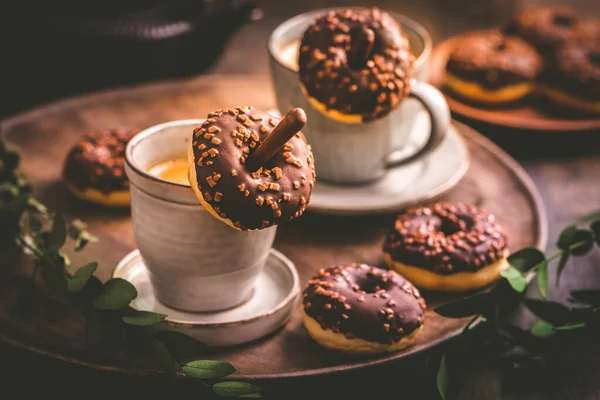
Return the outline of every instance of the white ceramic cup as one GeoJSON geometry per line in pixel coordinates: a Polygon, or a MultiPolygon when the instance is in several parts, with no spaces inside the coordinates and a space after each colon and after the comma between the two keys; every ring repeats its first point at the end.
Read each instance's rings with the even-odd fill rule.
{"type": "Polygon", "coordinates": [[[394,13],[389,13],[400,25],[404,33],[408,36],[415,59],[410,97],[385,117],[368,123],[358,124],[343,123],[330,118],[314,108],[301,89],[297,64],[297,54],[300,40],[304,32],[317,16],[325,13],[331,9],[321,9],[297,15],[279,25],[271,34],[268,44],[271,68],[278,108],[283,111],[299,106],[306,111],[308,123],[303,131],[312,147],[319,179],[340,183],[362,183],[381,178],[388,169],[423,157],[437,147],[443,139],[451,120],[449,108],[442,94],[434,87],[426,83],[428,76],[428,63],[432,45],[431,39],[426,30],[413,20],[394,13]],[[410,133],[414,131],[417,115],[424,106],[429,115],[431,123],[429,127],[425,126],[417,128],[430,130],[429,138],[420,149],[413,150],[409,145],[410,133]]]}
{"type": "Polygon", "coordinates": [[[151,274],[151,279],[157,299],[164,304],[177,309],[198,312],[216,311],[235,307],[249,298],[252,293],[254,282],[265,263],[276,234],[276,226],[261,230],[244,232],[236,230],[215,218],[199,203],[190,186],[167,181],[147,173],[149,168],[163,161],[187,158],[187,151],[194,127],[201,125],[204,120],[183,120],[164,123],[143,130],[130,141],[126,148],[125,167],[130,183],[132,221],[135,240],[146,266],[151,274]]]}

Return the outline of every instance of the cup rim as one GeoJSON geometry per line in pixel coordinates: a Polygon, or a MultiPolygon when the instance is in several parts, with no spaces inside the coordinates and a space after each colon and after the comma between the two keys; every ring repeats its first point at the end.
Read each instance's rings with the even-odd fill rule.
{"type": "MultiPolygon", "coordinates": [[[[299,72],[291,68],[287,65],[281,62],[275,51],[275,45],[276,37],[281,36],[281,32],[290,26],[308,17],[314,18],[316,16],[333,10],[356,9],[368,9],[365,7],[332,7],[317,9],[298,14],[282,22],[273,30],[269,36],[268,45],[268,50],[271,57],[282,67],[292,72],[299,72]]],[[[433,42],[431,37],[427,30],[419,23],[413,19],[398,13],[390,11],[385,11],[389,14],[403,26],[407,26],[419,35],[423,41],[424,47],[420,55],[415,59],[414,66],[416,68],[424,64],[431,54],[433,47],[433,42]]]]}
{"type": "Polygon", "coordinates": [[[147,138],[167,128],[171,128],[188,125],[200,125],[206,120],[202,119],[187,119],[183,120],[174,120],[154,125],[142,130],[131,139],[126,146],[125,153],[125,163],[135,173],[145,179],[161,184],[178,188],[190,189],[192,185],[177,183],[163,179],[151,174],[136,163],[133,157],[133,153],[137,145],[147,138]]]}

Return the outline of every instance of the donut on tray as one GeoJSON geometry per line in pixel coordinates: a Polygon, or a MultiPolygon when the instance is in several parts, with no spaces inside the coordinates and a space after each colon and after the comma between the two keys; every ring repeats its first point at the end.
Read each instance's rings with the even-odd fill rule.
{"type": "Polygon", "coordinates": [[[505,104],[517,101],[529,95],[534,89],[534,82],[542,68],[542,59],[533,47],[519,38],[506,36],[498,31],[490,31],[470,34],[458,39],[456,46],[450,55],[446,68],[446,85],[452,92],[465,99],[476,103],[492,105],[499,104],[505,104]]]}
{"type": "Polygon", "coordinates": [[[438,203],[430,206],[410,208],[397,218],[392,230],[386,238],[384,244],[385,259],[389,267],[401,274],[422,289],[451,292],[460,292],[476,290],[492,283],[500,277],[500,272],[509,266],[506,259],[509,254],[506,235],[496,221],[494,216],[475,206],[461,203],[457,204],[438,203]]]}
{"type": "Polygon", "coordinates": [[[426,304],[416,287],[397,273],[363,264],[347,264],[321,269],[308,283],[303,296],[303,320],[310,336],[322,346],[339,352],[359,354],[376,354],[400,350],[412,344],[423,328],[426,304]]]}
{"type": "Polygon", "coordinates": [[[63,176],[66,181],[68,189],[77,197],[90,202],[109,207],[122,208],[129,207],[130,202],[129,195],[129,182],[124,171],[124,158],[125,148],[128,142],[137,132],[136,130],[118,128],[94,132],[86,135],[68,152],[63,171],[63,176]]]}

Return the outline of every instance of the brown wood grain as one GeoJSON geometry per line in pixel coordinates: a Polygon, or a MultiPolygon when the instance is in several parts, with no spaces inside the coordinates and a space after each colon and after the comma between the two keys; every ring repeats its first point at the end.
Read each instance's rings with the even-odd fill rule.
{"type": "MultiPolygon", "coordinates": [[[[267,110],[275,104],[271,92],[264,89],[270,84],[265,75],[249,78],[203,78],[97,94],[60,102],[13,118],[5,126],[6,135],[10,142],[18,146],[23,154],[22,171],[33,185],[36,195],[53,209],[87,221],[92,232],[102,239],[80,254],[70,255],[75,266],[93,260],[100,260],[98,276],[106,280],[117,262],[135,247],[128,212],[108,210],[77,200],[68,194],[61,176],[62,163],[71,145],[83,134],[94,129],[127,126],[142,128],[171,119],[201,118],[216,108],[249,104],[267,110]]],[[[251,344],[212,351],[211,356],[233,363],[238,370],[237,376],[261,378],[318,374],[377,364],[423,350],[454,335],[464,326],[465,321],[445,319],[432,312],[431,308],[449,297],[425,293],[430,308],[426,315],[425,329],[414,346],[404,352],[379,357],[361,358],[332,353],[317,346],[307,335],[302,325],[299,310],[295,311],[290,322],[282,330],[251,344]]],[[[487,209],[496,215],[509,234],[512,248],[543,244],[546,229],[544,212],[531,184],[521,168],[495,145],[463,125],[458,125],[471,151],[471,165],[464,179],[442,199],[450,201],[466,201],[487,209]]],[[[19,288],[30,272],[30,263],[22,256],[11,263],[11,268],[0,271],[0,335],[12,343],[61,357],[70,362],[127,373],[144,374],[150,371],[140,359],[133,362],[117,358],[105,359],[87,350],[83,335],[84,321],[68,304],[45,293],[35,297],[35,312],[29,319],[13,312],[19,288]]],[[[393,215],[370,217],[332,217],[307,213],[303,218],[280,227],[275,246],[295,262],[302,281],[306,281],[317,269],[334,263],[357,262],[382,265],[382,240],[394,219],[393,215]]]]}
{"type": "Polygon", "coordinates": [[[514,105],[493,107],[486,108],[480,105],[471,104],[453,95],[450,91],[445,89],[445,67],[451,52],[463,35],[458,35],[443,41],[436,45],[431,57],[430,82],[435,86],[443,90],[452,112],[461,116],[477,121],[509,128],[536,131],[542,133],[551,131],[562,132],[586,132],[596,129],[600,129],[600,117],[575,115],[562,107],[558,107],[550,103],[540,95],[534,94],[526,99],[514,105]]]}

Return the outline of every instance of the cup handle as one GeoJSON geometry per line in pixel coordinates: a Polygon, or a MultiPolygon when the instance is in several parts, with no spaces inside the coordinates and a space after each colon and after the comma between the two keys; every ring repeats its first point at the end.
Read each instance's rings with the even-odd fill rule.
{"type": "Polygon", "coordinates": [[[411,82],[411,90],[409,96],[418,100],[425,107],[430,118],[431,125],[431,129],[427,143],[417,151],[408,155],[404,154],[400,151],[393,152],[389,155],[386,168],[390,168],[407,163],[419,158],[435,149],[442,141],[449,127],[451,119],[450,111],[447,103],[442,93],[430,84],[413,79],[411,82]]]}

